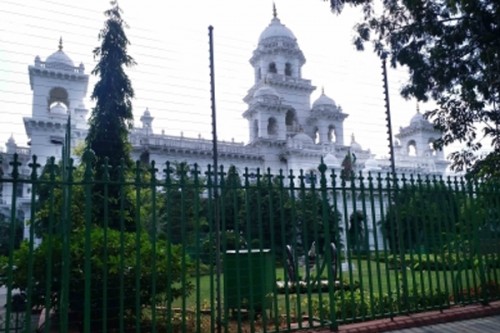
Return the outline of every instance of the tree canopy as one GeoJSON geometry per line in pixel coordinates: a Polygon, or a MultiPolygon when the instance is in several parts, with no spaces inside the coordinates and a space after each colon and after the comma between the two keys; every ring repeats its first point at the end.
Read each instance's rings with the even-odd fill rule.
{"type": "MultiPolygon", "coordinates": [[[[96,101],[89,122],[89,130],[86,139],[86,149],[95,153],[95,177],[99,180],[121,181],[132,165],[130,154],[131,150],[131,145],[128,139],[129,131],[132,125],[133,118],[131,101],[134,96],[134,91],[124,68],[135,64],[134,59],[127,54],[127,47],[130,43],[124,31],[126,25],[121,16],[121,10],[115,1],[111,1],[112,7],[104,13],[108,17],[98,36],[102,44],[94,49],[94,57],[98,59],[98,63],[91,73],[98,76],[98,80],[94,88],[91,98],[96,101]]],[[[120,186],[116,184],[105,185],[98,183],[93,187],[94,217],[105,219],[105,206],[108,201],[109,217],[109,227],[120,228],[120,199],[123,194],[120,186]],[[100,206],[101,202],[106,204],[100,206]]],[[[131,207],[130,202],[125,202],[124,207],[131,207]]],[[[134,228],[127,223],[126,229],[130,230],[134,228]]],[[[129,209],[128,215],[133,216],[132,209],[129,209]]],[[[84,153],[84,157],[90,155],[84,153]]]]}
{"type": "MultiPolygon", "coordinates": [[[[124,68],[135,64],[134,59],[127,54],[127,47],[130,43],[124,31],[125,23],[121,16],[121,11],[116,2],[112,2],[112,8],[104,12],[108,18],[99,34],[100,46],[93,49],[94,57],[98,59],[98,63],[91,73],[99,77],[98,81],[95,86],[91,97],[96,103],[89,121],[90,125],[86,141],[87,146],[96,154],[97,170],[98,174],[107,157],[109,165],[115,168],[120,165],[122,158],[127,165],[131,165],[130,152],[131,148],[128,139],[128,135],[133,119],[131,100],[134,96],[134,91],[124,68]]],[[[111,180],[116,175],[111,174],[111,180]]]]}
{"type": "Polygon", "coordinates": [[[461,1],[419,0],[385,0],[381,2],[373,0],[329,0],[331,8],[335,13],[340,13],[346,4],[361,7],[365,18],[355,26],[357,33],[353,44],[362,51],[366,42],[372,42],[374,50],[380,58],[388,56],[392,66],[401,65],[409,69],[410,79],[402,88],[401,95],[408,98],[413,97],[421,101],[436,100],[438,107],[426,113],[437,128],[443,131],[443,137],[435,142],[436,149],[459,141],[464,147],[450,154],[453,168],[458,171],[466,170],[477,176],[500,177],[500,111],[498,107],[500,94],[500,3],[496,0],[465,0],[461,1]],[[488,153],[481,153],[481,148],[490,146],[490,141],[493,149],[488,153]]]}

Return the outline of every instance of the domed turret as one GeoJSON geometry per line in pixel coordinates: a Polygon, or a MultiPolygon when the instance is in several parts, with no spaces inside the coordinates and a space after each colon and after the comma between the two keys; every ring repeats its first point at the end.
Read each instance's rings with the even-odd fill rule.
{"type": "Polygon", "coordinates": [[[63,52],[62,39],[61,37],[59,44],[59,49],[48,57],[45,62],[45,64],[47,68],[63,70],[73,70],[74,68],[74,64],[72,60],[63,52]]]}
{"type": "Polygon", "coordinates": [[[333,154],[329,153],[324,157],[323,162],[327,167],[338,167],[340,166],[340,162],[339,161],[333,154]]]}
{"type": "Polygon", "coordinates": [[[299,142],[305,144],[314,144],[314,142],[311,137],[310,137],[306,134],[302,132],[301,132],[297,134],[293,137],[293,139],[295,142],[299,142]]]}
{"type": "Polygon", "coordinates": [[[280,97],[276,90],[269,86],[265,85],[259,88],[254,92],[254,96],[255,98],[260,97],[267,96],[271,97],[275,97],[279,98],[280,97]]]}
{"type": "Polygon", "coordinates": [[[356,151],[361,151],[362,149],[361,145],[355,141],[355,138],[353,133],[351,136],[351,142],[350,146],[351,150],[356,151]]]}
{"type": "Polygon", "coordinates": [[[411,118],[410,125],[428,124],[429,123],[427,119],[419,112],[418,112],[411,118]]]}
{"type": "Polygon", "coordinates": [[[275,16],[274,16],[271,22],[268,26],[261,34],[259,38],[259,43],[269,38],[273,38],[280,37],[288,38],[296,42],[296,38],[291,30],[281,23],[281,21],[275,16]]]}
{"type": "Polygon", "coordinates": [[[320,96],[313,104],[313,108],[321,106],[332,106],[336,107],[336,104],[334,100],[326,95],[323,90],[321,95],[320,96]]]}
{"type": "Polygon", "coordinates": [[[382,170],[382,169],[377,161],[372,157],[365,162],[364,171],[368,171],[377,172],[382,170]]]}

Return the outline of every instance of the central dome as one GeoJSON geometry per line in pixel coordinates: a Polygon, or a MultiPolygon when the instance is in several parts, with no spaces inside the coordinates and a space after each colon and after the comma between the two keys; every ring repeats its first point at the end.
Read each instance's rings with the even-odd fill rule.
{"type": "Polygon", "coordinates": [[[47,68],[59,69],[64,70],[71,70],[75,67],[73,61],[63,52],[62,39],[60,39],[59,45],[59,49],[48,57],[45,62],[47,68]]]}
{"type": "Polygon", "coordinates": [[[290,29],[283,25],[277,17],[274,17],[269,25],[261,34],[259,38],[259,42],[261,42],[266,39],[270,38],[283,37],[291,39],[295,42],[296,38],[290,29]]]}
{"type": "Polygon", "coordinates": [[[336,106],[336,105],[333,99],[329,97],[323,92],[322,93],[318,99],[313,103],[313,108],[316,107],[324,105],[329,106],[336,106]]]}
{"type": "Polygon", "coordinates": [[[423,125],[427,125],[432,124],[424,117],[425,116],[418,111],[417,112],[412,118],[410,122],[410,125],[413,126],[423,125]]]}

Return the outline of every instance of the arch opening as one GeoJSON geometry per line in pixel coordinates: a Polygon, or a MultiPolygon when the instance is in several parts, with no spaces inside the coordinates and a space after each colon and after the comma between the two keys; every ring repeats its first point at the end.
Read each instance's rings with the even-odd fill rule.
{"type": "Polygon", "coordinates": [[[277,122],[275,118],[271,117],[270,119],[269,117],[267,129],[267,134],[271,136],[276,135],[277,135],[278,131],[278,126],[277,122]]]}

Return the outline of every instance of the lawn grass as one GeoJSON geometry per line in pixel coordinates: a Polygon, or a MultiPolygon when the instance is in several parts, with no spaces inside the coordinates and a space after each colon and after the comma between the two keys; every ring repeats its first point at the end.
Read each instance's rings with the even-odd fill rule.
{"type": "MultiPolygon", "coordinates": [[[[350,270],[339,272],[339,276],[343,282],[349,285],[359,285],[360,293],[370,302],[382,296],[392,294],[399,298],[403,296],[403,291],[407,291],[411,295],[426,295],[431,297],[441,292],[449,296],[448,305],[456,302],[475,302],[479,291],[478,287],[481,283],[477,270],[470,269],[452,270],[417,270],[407,266],[405,270],[394,270],[385,263],[373,260],[359,259],[354,259],[350,270]],[[462,299],[455,300],[457,291],[461,293],[462,299]]],[[[190,277],[189,281],[193,284],[194,290],[185,300],[177,299],[172,303],[174,307],[184,307],[188,309],[197,309],[196,304],[200,302],[200,309],[212,308],[211,301],[215,292],[215,271],[210,274],[197,277],[190,277]]],[[[286,279],[283,267],[277,267],[275,271],[275,277],[277,281],[286,279]]],[[[306,296],[295,293],[288,296],[288,303],[297,303],[295,299],[290,301],[290,298],[302,298],[306,296]]],[[[286,306],[285,295],[277,295],[279,306],[286,306]]],[[[493,281],[500,275],[500,270],[496,269],[489,272],[493,281]]],[[[223,295],[224,282],[222,274],[220,284],[223,295]]],[[[301,267],[301,275],[305,276],[305,268],[301,267]]],[[[328,297],[328,294],[323,293],[322,297],[328,297]]]]}

